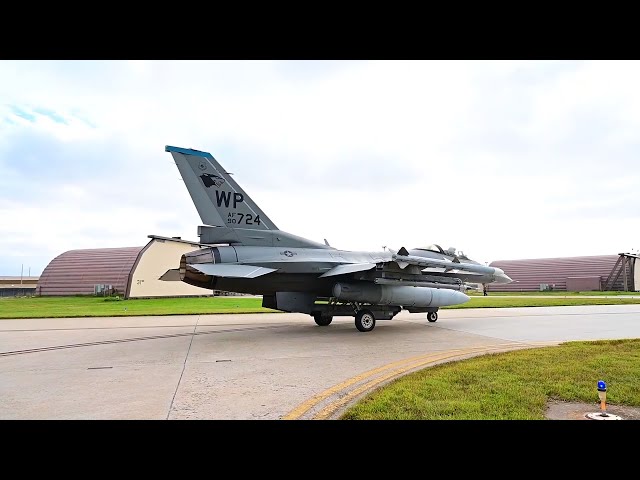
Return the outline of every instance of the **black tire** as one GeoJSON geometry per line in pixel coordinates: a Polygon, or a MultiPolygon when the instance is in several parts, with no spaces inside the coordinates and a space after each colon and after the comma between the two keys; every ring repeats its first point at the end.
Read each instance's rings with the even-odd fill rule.
{"type": "Polygon", "coordinates": [[[428,312],[427,315],[427,320],[430,322],[436,322],[438,318],[438,316],[437,312],[428,312]]]}
{"type": "Polygon", "coordinates": [[[315,323],[320,326],[327,326],[331,324],[333,317],[331,316],[324,316],[317,314],[314,317],[315,323]]]}
{"type": "Polygon", "coordinates": [[[372,312],[368,310],[359,310],[355,316],[355,324],[357,329],[361,332],[367,332],[372,331],[375,327],[376,320],[372,312]]]}

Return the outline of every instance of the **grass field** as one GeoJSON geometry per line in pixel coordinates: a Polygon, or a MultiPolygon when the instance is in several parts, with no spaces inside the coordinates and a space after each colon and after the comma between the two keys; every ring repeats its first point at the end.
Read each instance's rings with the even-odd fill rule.
{"type": "Polygon", "coordinates": [[[465,419],[491,420],[512,419],[530,420],[544,419],[547,401],[554,400],[593,403],[595,412],[600,408],[596,385],[601,378],[607,382],[607,404],[640,407],[640,339],[587,342],[571,342],[558,346],[491,354],[458,362],[431,367],[403,377],[373,393],[346,411],[341,418],[354,420],[465,419]]]}
{"type": "Polygon", "coordinates": [[[17,318],[81,317],[110,316],[174,315],[183,314],[260,313],[274,311],[261,307],[262,299],[250,297],[206,297],[115,300],[109,297],[79,297],[40,297],[6,298],[0,299],[0,319],[17,318]]]}
{"type": "MultiPolygon", "coordinates": [[[[528,291],[526,292],[489,292],[488,296],[546,296],[560,296],[558,297],[567,296],[640,296],[640,292],[632,291],[580,291],[576,292],[558,291],[528,291]]],[[[484,296],[481,292],[471,290],[466,293],[471,296],[484,296]]]]}
{"type": "Polygon", "coordinates": [[[558,296],[520,298],[515,296],[505,296],[491,295],[486,297],[480,296],[472,296],[469,301],[463,304],[445,307],[442,309],[479,308],[501,308],[524,307],[555,306],[605,305],[636,304],[640,304],[640,295],[636,298],[626,298],[622,296],[614,298],[601,296],[601,298],[581,298],[558,296]]]}
{"type": "MultiPolygon", "coordinates": [[[[25,318],[122,316],[245,313],[271,313],[276,311],[261,307],[262,298],[239,296],[143,299],[117,300],[110,297],[40,297],[0,298],[0,319],[25,318]]],[[[491,294],[487,296],[472,296],[467,303],[442,309],[475,308],[491,308],[586,305],[640,304],[640,298],[603,298],[566,298],[567,293],[563,291],[564,295],[549,295],[542,298],[514,298],[510,295],[491,294]]]]}

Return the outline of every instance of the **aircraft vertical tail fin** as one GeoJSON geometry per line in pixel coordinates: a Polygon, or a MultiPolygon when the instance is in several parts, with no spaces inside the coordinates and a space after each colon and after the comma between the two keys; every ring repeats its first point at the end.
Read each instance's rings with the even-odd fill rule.
{"type": "Polygon", "coordinates": [[[210,153],[196,150],[170,146],[166,146],[164,150],[171,153],[203,223],[212,226],[234,229],[269,230],[279,230],[276,226],[235,181],[221,166],[210,153]]]}
{"type": "Polygon", "coordinates": [[[235,181],[221,166],[210,153],[196,150],[165,145],[165,151],[171,153],[204,225],[198,228],[201,243],[228,243],[234,245],[257,246],[299,247],[332,248],[327,245],[312,241],[280,230],[235,181]]]}

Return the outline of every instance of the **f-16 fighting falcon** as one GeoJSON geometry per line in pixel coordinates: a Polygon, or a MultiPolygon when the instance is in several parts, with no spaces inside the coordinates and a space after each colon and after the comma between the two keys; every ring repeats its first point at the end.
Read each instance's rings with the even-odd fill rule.
{"type": "Polygon", "coordinates": [[[318,326],[329,326],[335,316],[354,316],[356,328],[361,332],[371,332],[379,320],[390,320],[403,309],[413,313],[426,313],[429,323],[437,320],[439,307],[461,304],[470,299],[464,292],[470,287],[466,284],[507,283],[512,281],[501,269],[482,265],[452,248],[445,250],[438,246],[372,252],[340,250],[329,245],[327,241],[320,243],[280,230],[266,214],[261,210],[209,152],[166,145],[165,151],[171,153],[204,225],[198,227],[201,249],[182,255],[178,269],[170,270],[162,276],[161,280],[179,280],[195,286],[214,290],[261,295],[263,307],[288,312],[300,312],[310,315],[318,326]]]}

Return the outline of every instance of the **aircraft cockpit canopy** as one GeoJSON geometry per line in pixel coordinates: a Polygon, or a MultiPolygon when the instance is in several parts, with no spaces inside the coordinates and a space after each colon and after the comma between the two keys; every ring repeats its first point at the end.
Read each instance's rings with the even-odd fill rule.
{"type": "Polygon", "coordinates": [[[432,244],[426,247],[420,247],[416,249],[421,250],[425,250],[432,251],[437,253],[446,254],[446,253],[442,248],[442,247],[436,244],[432,244]]]}
{"type": "Polygon", "coordinates": [[[457,251],[455,247],[450,247],[445,251],[440,245],[436,244],[432,244],[426,247],[419,247],[415,250],[421,250],[430,251],[441,254],[451,256],[456,256],[462,259],[471,260],[461,251],[457,251]]]}

